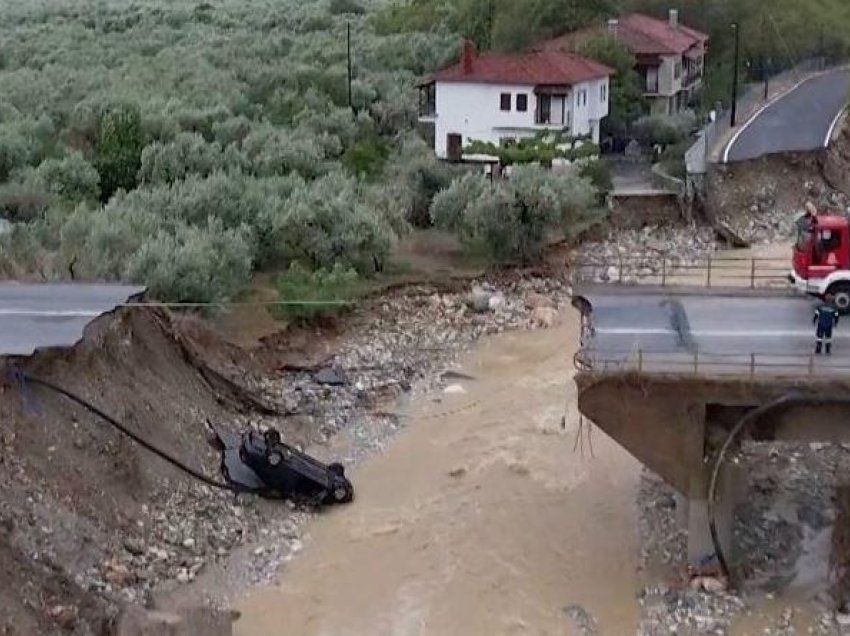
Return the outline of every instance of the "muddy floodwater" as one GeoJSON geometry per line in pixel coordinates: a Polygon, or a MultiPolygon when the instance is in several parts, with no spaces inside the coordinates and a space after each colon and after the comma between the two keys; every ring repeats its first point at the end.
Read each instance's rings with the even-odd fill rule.
{"type": "Polygon", "coordinates": [[[636,460],[598,430],[580,437],[571,359],[578,339],[578,318],[570,310],[562,326],[549,330],[509,334],[487,339],[461,361],[459,369],[475,379],[450,380],[450,389],[423,396],[403,408],[415,416],[384,452],[351,471],[358,495],[353,504],[328,511],[310,525],[304,551],[281,571],[278,586],[256,591],[239,605],[243,617],[234,625],[237,636],[283,635],[375,635],[572,634],[576,624],[564,609],[577,606],[597,619],[601,634],[634,634],[639,621],[637,563],[639,544],[636,496],[641,470],[636,460]],[[566,428],[560,424],[566,408],[566,428]]]}

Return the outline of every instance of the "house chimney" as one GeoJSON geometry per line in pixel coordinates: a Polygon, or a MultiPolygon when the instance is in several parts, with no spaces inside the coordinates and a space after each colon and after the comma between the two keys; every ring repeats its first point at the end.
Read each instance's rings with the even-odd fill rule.
{"type": "Polygon", "coordinates": [[[462,68],[463,74],[468,75],[472,73],[473,69],[473,63],[476,56],[476,50],[474,45],[470,40],[463,40],[462,53],[462,68]]]}
{"type": "Polygon", "coordinates": [[[679,17],[677,9],[669,9],[669,24],[673,29],[678,28],[679,24],[679,17]]]}
{"type": "Polygon", "coordinates": [[[608,32],[609,36],[616,39],[618,35],[619,19],[613,18],[608,20],[608,32]]]}

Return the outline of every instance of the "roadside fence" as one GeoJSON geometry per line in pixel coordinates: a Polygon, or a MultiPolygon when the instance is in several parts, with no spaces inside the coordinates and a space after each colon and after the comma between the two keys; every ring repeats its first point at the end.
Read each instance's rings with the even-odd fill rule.
{"type": "Polygon", "coordinates": [[[603,283],[625,285],[698,286],[709,288],[716,287],[756,288],[788,287],[789,259],[774,258],[719,256],[714,255],[693,259],[659,254],[655,257],[621,256],[614,260],[596,259],[584,256],[570,261],[568,266],[573,284],[603,283]]]}
{"type": "Polygon", "coordinates": [[[752,379],[758,377],[779,377],[798,378],[805,377],[836,378],[850,375],[850,360],[839,359],[811,354],[740,353],[730,354],[709,354],[697,352],[652,352],[639,349],[626,352],[606,351],[597,353],[591,349],[582,349],[574,356],[574,366],[579,372],[596,373],[634,373],[644,375],[681,375],[697,377],[726,376],[752,379]]]}

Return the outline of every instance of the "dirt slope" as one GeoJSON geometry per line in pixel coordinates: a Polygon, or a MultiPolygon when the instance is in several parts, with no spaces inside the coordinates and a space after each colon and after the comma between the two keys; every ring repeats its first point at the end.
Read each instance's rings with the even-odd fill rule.
{"type": "MultiPolygon", "coordinates": [[[[170,545],[168,533],[174,527],[173,506],[208,506],[224,515],[228,512],[225,495],[194,487],[185,475],[134,444],[88,412],[38,387],[6,382],[0,394],[0,520],[0,632],[6,634],[103,633],[122,601],[144,601],[149,590],[174,574],[174,567],[191,567],[211,549],[221,533],[215,528],[202,537],[170,545]]],[[[89,327],[82,344],[70,351],[41,353],[28,360],[7,361],[36,376],[44,377],[90,400],[140,434],[211,475],[217,475],[217,456],[207,444],[202,425],[205,418],[228,422],[257,405],[222,377],[234,369],[240,354],[189,320],[175,326],[166,314],[132,308],[100,319],[89,327]]]]}

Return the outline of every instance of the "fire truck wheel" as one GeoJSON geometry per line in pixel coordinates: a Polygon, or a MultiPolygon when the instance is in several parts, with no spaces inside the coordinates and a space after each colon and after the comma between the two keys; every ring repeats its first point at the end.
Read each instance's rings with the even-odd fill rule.
{"type": "Polygon", "coordinates": [[[828,289],[827,293],[833,296],[835,305],[841,314],[845,314],[850,313],[850,283],[838,283],[833,285],[828,289]]]}

